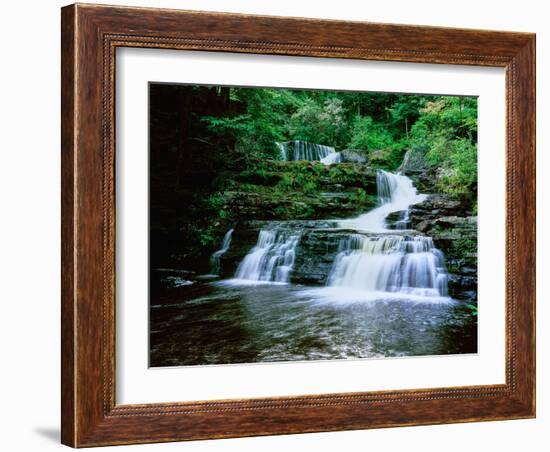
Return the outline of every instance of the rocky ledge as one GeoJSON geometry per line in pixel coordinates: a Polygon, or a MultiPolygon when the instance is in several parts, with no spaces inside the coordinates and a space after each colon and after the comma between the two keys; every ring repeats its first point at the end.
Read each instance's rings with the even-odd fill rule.
{"type": "Polygon", "coordinates": [[[222,276],[229,277],[234,275],[239,264],[257,242],[260,230],[266,226],[270,229],[287,230],[291,233],[299,232],[301,236],[299,245],[296,250],[296,259],[292,276],[292,283],[324,284],[329,273],[334,257],[337,252],[340,239],[347,231],[335,229],[337,225],[335,221],[313,220],[295,221],[250,221],[242,222],[235,226],[230,248],[220,259],[220,272],[222,276]]]}
{"type": "Polygon", "coordinates": [[[469,216],[467,207],[459,201],[453,200],[445,195],[430,195],[427,200],[411,207],[409,220],[411,227],[424,234],[432,237],[437,248],[444,252],[446,259],[446,263],[449,274],[449,294],[454,298],[473,302],[477,301],[478,268],[477,259],[477,216],[469,216]]]}

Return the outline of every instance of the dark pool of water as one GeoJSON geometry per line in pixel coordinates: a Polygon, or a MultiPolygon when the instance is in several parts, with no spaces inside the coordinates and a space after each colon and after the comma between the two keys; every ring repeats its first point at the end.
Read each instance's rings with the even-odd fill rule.
{"type": "Polygon", "coordinates": [[[153,284],[151,291],[150,322],[150,366],[167,366],[245,363],[310,360],[345,359],[472,353],[477,353],[477,321],[464,304],[447,299],[414,298],[384,294],[369,294],[325,288],[317,288],[269,284],[254,285],[240,282],[175,277],[166,284],[153,284]]]}

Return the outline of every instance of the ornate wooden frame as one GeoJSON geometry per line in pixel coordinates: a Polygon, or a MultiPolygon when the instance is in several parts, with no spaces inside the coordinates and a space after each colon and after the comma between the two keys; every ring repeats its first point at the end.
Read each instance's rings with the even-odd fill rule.
{"type": "Polygon", "coordinates": [[[62,8],[62,443],[75,447],[338,430],[535,417],[535,38],[533,34],[289,18],[76,4],[62,8]],[[504,67],[506,71],[507,139],[506,150],[506,383],[501,385],[319,395],[309,396],[120,406],[115,404],[115,253],[114,162],[115,154],[114,115],[115,49],[119,47],[141,47],[307,56],[504,67]]]}

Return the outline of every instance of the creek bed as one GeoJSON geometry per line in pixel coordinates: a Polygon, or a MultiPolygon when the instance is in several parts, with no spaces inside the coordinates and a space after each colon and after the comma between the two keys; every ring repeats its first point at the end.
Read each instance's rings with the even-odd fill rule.
{"type": "Polygon", "coordinates": [[[153,272],[151,290],[150,331],[150,366],[171,366],[369,358],[477,353],[477,326],[476,319],[465,304],[446,297],[414,297],[396,293],[370,293],[346,290],[336,287],[311,287],[287,284],[267,283],[199,277],[191,275],[170,276],[161,280],[158,273],[153,272]]]}

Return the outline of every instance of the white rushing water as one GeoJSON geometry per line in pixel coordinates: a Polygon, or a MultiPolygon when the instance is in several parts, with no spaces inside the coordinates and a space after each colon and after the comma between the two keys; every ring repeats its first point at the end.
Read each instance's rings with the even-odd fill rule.
{"type": "Polygon", "coordinates": [[[358,217],[340,221],[339,225],[344,228],[368,232],[388,232],[385,219],[388,215],[395,212],[407,212],[410,206],[421,202],[426,199],[426,195],[418,194],[416,189],[413,184],[411,179],[403,175],[391,173],[381,170],[377,172],[378,207],[358,217]]]}
{"type": "Polygon", "coordinates": [[[421,202],[426,199],[425,195],[419,194],[408,177],[379,170],[377,174],[378,202],[379,206],[369,212],[354,219],[338,222],[341,227],[350,228],[369,233],[369,235],[355,234],[341,240],[338,252],[326,285],[356,289],[372,292],[386,292],[429,297],[447,297],[447,283],[448,279],[443,253],[435,247],[432,238],[410,234],[405,229],[409,216],[408,212],[411,205],[421,202]],[[398,235],[396,230],[388,229],[386,223],[386,217],[393,212],[402,212],[394,228],[403,230],[398,235]]]}
{"type": "Polygon", "coordinates": [[[341,161],[341,153],[339,152],[332,152],[325,157],[320,160],[322,164],[329,165],[336,163],[340,163],[341,161]]]}
{"type": "Polygon", "coordinates": [[[219,274],[220,270],[220,260],[221,256],[227,252],[230,246],[232,236],[234,229],[229,229],[224,236],[221,247],[218,251],[214,252],[210,258],[210,262],[211,270],[213,274],[219,274]]]}
{"type": "Polygon", "coordinates": [[[283,142],[284,143],[278,142],[276,144],[280,151],[281,159],[285,161],[297,161],[301,160],[312,161],[319,161],[327,165],[341,162],[341,154],[332,147],[309,142],[298,140],[293,141],[283,142]]]}
{"type": "Polygon", "coordinates": [[[382,236],[368,237],[358,234],[342,240],[328,280],[328,285],[369,291],[388,292],[420,296],[447,296],[447,273],[445,267],[443,254],[435,247],[430,237],[414,236],[382,236]]]}
{"type": "Polygon", "coordinates": [[[259,234],[257,244],[245,257],[238,267],[235,276],[238,279],[243,279],[259,281],[270,281],[284,283],[288,282],[289,278],[289,274],[292,269],[295,258],[295,250],[300,238],[299,234],[291,234],[274,230],[262,229],[259,234]]]}

